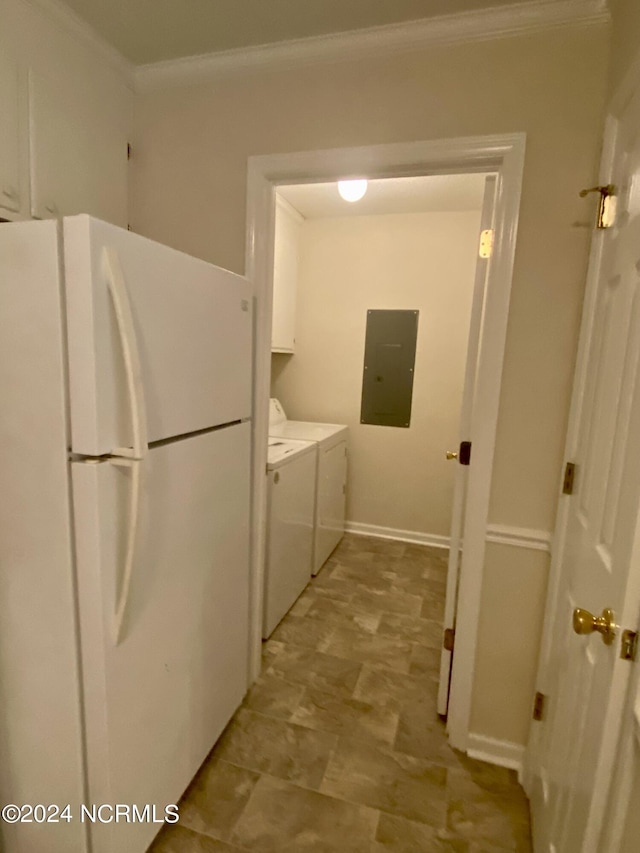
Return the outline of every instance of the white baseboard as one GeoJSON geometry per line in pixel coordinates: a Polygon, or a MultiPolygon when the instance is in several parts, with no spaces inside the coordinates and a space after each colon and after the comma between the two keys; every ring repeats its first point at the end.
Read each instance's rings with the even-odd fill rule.
{"type": "Polygon", "coordinates": [[[489,542],[514,547],[520,547],[532,550],[539,550],[550,553],[551,545],[551,534],[549,531],[495,524],[490,524],[487,528],[487,533],[486,540],[489,542]]]}
{"type": "Polygon", "coordinates": [[[449,537],[415,531],[410,531],[356,522],[347,521],[345,527],[347,533],[400,541],[445,549],[449,549],[449,537]]]}
{"type": "Polygon", "coordinates": [[[467,753],[470,757],[503,767],[516,770],[520,780],[522,775],[525,746],[517,743],[492,738],[469,732],[467,743],[467,753]]]}
{"type": "MultiPolygon", "coordinates": [[[[346,521],[346,532],[355,534],[400,541],[445,549],[449,548],[450,537],[416,531],[411,531],[351,521],[346,521]]],[[[550,551],[551,534],[547,531],[492,524],[487,527],[486,540],[492,543],[535,550],[550,551]]]]}

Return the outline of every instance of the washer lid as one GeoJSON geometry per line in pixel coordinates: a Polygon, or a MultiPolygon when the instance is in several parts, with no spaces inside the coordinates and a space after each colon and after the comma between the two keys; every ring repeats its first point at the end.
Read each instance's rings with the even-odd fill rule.
{"type": "Polygon", "coordinates": [[[348,425],[293,421],[289,420],[269,427],[270,436],[284,440],[294,439],[322,443],[328,442],[332,444],[339,440],[348,440],[348,425]]]}
{"type": "Polygon", "coordinates": [[[269,471],[274,470],[282,466],[307,453],[316,452],[316,443],[311,441],[305,441],[270,437],[268,441],[268,458],[267,467],[269,471]]]}

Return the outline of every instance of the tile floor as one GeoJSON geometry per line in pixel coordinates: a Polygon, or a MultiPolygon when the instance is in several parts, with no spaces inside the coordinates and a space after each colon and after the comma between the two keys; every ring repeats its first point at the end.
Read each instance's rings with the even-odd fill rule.
{"type": "Polygon", "coordinates": [[[263,672],[180,803],[180,824],[164,829],[148,853],[430,853],[437,850],[458,853],[527,853],[531,850],[528,802],[513,772],[475,761],[451,749],[435,709],[446,571],[446,551],[359,536],[346,536],[318,577],[314,579],[264,646],[263,672]]]}

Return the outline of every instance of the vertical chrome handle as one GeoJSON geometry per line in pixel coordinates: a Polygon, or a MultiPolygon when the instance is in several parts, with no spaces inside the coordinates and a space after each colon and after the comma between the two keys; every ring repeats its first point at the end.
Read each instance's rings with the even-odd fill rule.
{"type": "Polygon", "coordinates": [[[131,487],[126,551],[121,589],[116,601],[112,630],[114,644],[119,645],[128,605],[136,551],[139,517],[142,470],[142,463],[148,452],[146,414],[140,362],[130,303],[124,278],[117,253],[111,247],[103,250],[103,268],[115,313],[124,363],[132,424],[133,444],[132,448],[122,447],[113,449],[111,463],[131,468],[131,487]]]}

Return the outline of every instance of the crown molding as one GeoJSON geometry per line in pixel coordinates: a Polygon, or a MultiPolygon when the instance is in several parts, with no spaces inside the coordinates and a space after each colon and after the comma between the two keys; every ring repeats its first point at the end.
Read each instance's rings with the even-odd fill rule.
{"type": "Polygon", "coordinates": [[[350,60],[371,56],[387,55],[420,50],[428,46],[503,38],[569,26],[602,24],[610,21],[606,0],[534,0],[530,2],[423,19],[323,36],[306,38],[231,50],[137,66],[135,70],[136,87],[140,92],[178,85],[197,84],[230,75],[268,69],[284,69],[301,65],[350,60]]]}
{"type": "Polygon", "coordinates": [[[135,66],[126,59],[120,52],[101,36],[97,32],[92,26],[85,21],[61,0],[23,0],[32,6],[46,14],[51,21],[65,31],[77,38],[94,51],[98,52],[119,75],[124,78],[124,82],[131,88],[134,88],[135,80],[135,66]]]}

